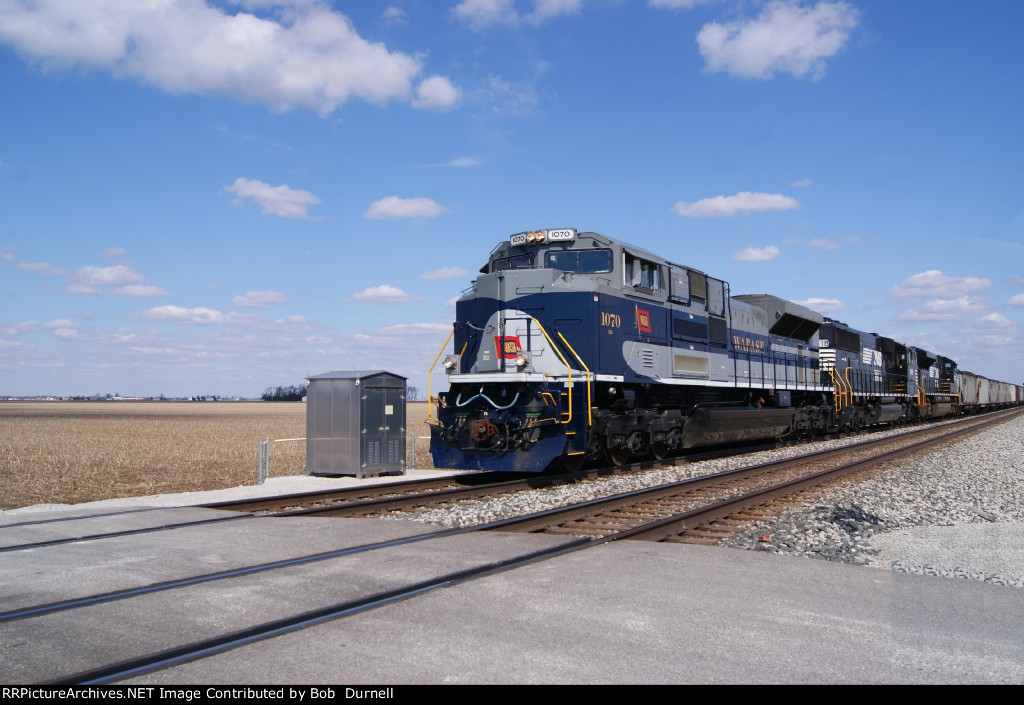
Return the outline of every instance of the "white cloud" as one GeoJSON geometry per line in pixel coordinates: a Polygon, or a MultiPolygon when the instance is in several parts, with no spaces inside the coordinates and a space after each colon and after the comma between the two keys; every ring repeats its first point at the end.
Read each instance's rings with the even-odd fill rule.
{"type": "Polygon", "coordinates": [[[112,293],[119,295],[139,297],[160,297],[169,295],[168,291],[160,287],[147,285],[127,285],[113,289],[112,293]]]}
{"type": "Polygon", "coordinates": [[[904,322],[911,321],[944,321],[960,319],[966,314],[983,313],[988,307],[984,302],[974,297],[962,296],[954,299],[934,299],[925,303],[917,309],[909,309],[894,317],[894,321],[904,322]]]}
{"type": "Polygon", "coordinates": [[[418,323],[414,324],[401,324],[386,326],[372,333],[358,333],[353,336],[353,340],[357,342],[360,348],[380,347],[392,352],[397,347],[408,346],[414,338],[418,338],[433,341],[439,336],[446,334],[452,329],[450,324],[418,323]]]}
{"type": "Polygon", "coordinates": [[[794,199],[778,194],[741,192],[733,196],[720,196],[704,199],[693,203],[677,202],[672,210],[679,215],[690,217],[730,217],[740,213],[788,210],[799,208],[799,203],[794,199]]]}
{"type": "Polygon", "coordinates": [[[1001,314],[993,312],[982,317],[981,320],[982,325],[989,327],[1010,327],[1014,325],[1013,322],[1001,314]]]}
{"type": "Polygon", "coordinates": [[[260,324],[260,320],[257,316],[232,313],[224,313],[215,309],[203,307],[187,308],[171,305],[152,308],[132,317],[160,323],[187,324],[196,325],[255,325],[260,324]]]}
{"type": "Polygon", "coordinates": [[[126,250],[124,248],[116,247],[111,247],[103,249],[102,256],[106,258],[114,257],[126,254],[126,250]]]}
{"type": "Polygon", "coordinates": [[[142,355],[151,356],[155,355],[160,356],[175,356],[182,355],[182,352],[173,348],[167,347],[137,346],[129,346],[129,350],[142,355]]]}
{"type": "Polygon", "coordinates": [[[302,219],[310,218],[308,208],[321,202],[317,197],[305,190],[293,189],[286,185],[273,187],[259,180],[251,180],[240,177],[229,187],[225,186],[224,190],[237,195],[233,201],[234,205],[243,205],[246,200],[250,200],[262,207],[264,214],[276,215],[280,217],[302,219]]]}
{"type": "MultiPolygon", "coordinates": [[[[1009,336],[987,335],[982,335],[977,339],[977,343],[986,348],[1007,346],[1015,342],[1013,338],[1009,336]]],[[[991,353],[991,350],[986,350],[986,352],[991,353]]]]}
{"type": "Polygon", "coordinates": [[[416,96],[412,103],[413,107],[444,111],[454,109],[461,100],[461,91],[451,83],[449,79],[439,76],[431,76],[422,81],[416,91],[416,96]]]}
{"type": "Polygon", "coordinates": [[[318,329],[320,326],[312,324],[302,315],[297,314],[281,319],[277,319],[269,324],[264,324],[267,329],[281,332],[300,333],[308,333],[318,329]]]}
{"type": "Polygon", "coordinates": [[[426,272],[419,275],[420,279],[429,281],[458,278],[466,276],[469,272],[464,268],[456,266],[457,267],[447,267],[426,272]]]}
{"type": "Polygon", "coordinates": [[[153,308],[138,315],[147,320],[158,322],[205,325],[220,324],[227,324],[230,320],[228,315],[214,309],[202,307],[186,308],[172,305],[153,308]]]}
{"type": "Polygon", "coordinates": [[[539,102],[539,97],[536,91],[530,86],[524,83],[514,84],[504,80],[498,76],[490,76],[486,92],[494,104],[493,111],[499,114],[515,116],[525,116],[531,114],[539,102]]]}
{"type": "Polygon", "coordinates": [[[732,255],[732,260],[740,262],[760,262],[774,260],[780,253],[780,249],[772,244],[764,248],[759,248],[749,247],[732,255]]]}
{"type": "Polygon", "coordinates": [[[945,276],[940,270],[930,270],[914,275],[891,288],[889,292],[892,296],[903,298],[924,297],[960,296],[976,292],[989,287],[992,282],[986,278],[965,277],[961,278],[945,276]]]}
{"type": "Polygon", "coordinates": [[[455,308],[457,302],[460,297],[458,296],[453,296],[445,302],[445,308],[455,308]]]}
{"type": "Polygon", "coordinates": [[[466,25],[475,30],[483,30],[496,25],[517,26],[522,22],[536,26],[562,15],[577,15],[581,13],[582,0],[533,0],[533,10],[523,15],[516,10],[514,0],[463,0],[450,10],[449,16],[454,20],[466,25]]]}
{"type": "Polygon", "coordinates": [[[706,70],[713,72],[724,71],[739,77],[769,79],[778,71],[800,77],[810,74],[813,81],[822,78],[825,72],[825,60],[839,52],[845,45],[852,31],[859,24],[859,12],[846,2],[820,2],[812,7],[802,7],[793,0],[777,0],[767,4],[756,19],[734,21],[723,24],[715,22],[705,25],[697,35],[697,43],[706,62],[706,70]]]}
{"type": "Polygon", "coordinates": [[[798,187],[803,188],[810,187],[814,184],[811,179],[803,179],[788,184],[792,187],[798,187]]]}
{"type": "Polygon", "coordinates": [[[363,291],[355,293],[348,297],[347,301],[379,303],[404,303],[423,300],[413,297],[404,291],[386,284],[369,288],[363,291]]]}
{"type": "Polygon", "coordinates": [[[3,331],[8,334],[17,334],[29,332],[35,332],[43,330],[52,330],[59,329],[74,328],[78,325],[67,319],[56,319],[46,323],[33,320],[24,321],[15,328],[8,328],[3,331]]]}
{"type": "Polygon", "coordinates": [[[820,313],[832,313],[838,311],[847,305],[840,300],[833,298],[809,298],[809,299],[794,302],[798,304],[820,313]]]}
{"type": "Polygon", "coordinates": [[[13,261],[16,257],[13,246],[7,245],[0,253],[0,260],[9,261],[13,261]]]}
{"type": "Polygon", "coordinates": [[[363,213],[363,217],[370,219],[429,218],[433,218],[449,210],[428,198],[401,198],[397,196],[390,196],[371,203],[369,209],[363,213]]]}
{"type": "Polygon", "coordinates": [[[830,250],[838,249],[840,247],[840,243],[833,240],[820,238],[816,238],[807,242],[807,246],[812,248],[830,250]]]}
{"type": "Polygon", "coordinates": [[[1020,293],[1022,294],[1017,294],[1010,298],[1006,303],[1011,306],[1020,307],[1024,307],[1024,293],[1020,293]]]}
{"type": "Polygon", "coordinates": [[[407,22],[407,15],[405,11],[400,8],[393,6],[388,6],[383,13],[383,18],[386,22],[399,25],[405,25],[407,22]]]}
{"type": "Polygon", "coordinates": [[[231,299],[231,304],[237,307],[244,308],[249,308],[266,309],[273,305],[287,302],[288,300],[283,293],[274,291],[250,291],[243,295],[237,296],[231,299]]]}
{"type": "Polygon", "coordinates": [[[71,273],[66,279],[71,283],[87,287],[123,286],[139,284],[145,281],[145,277],[140,274],[130,267],[123,265],[117,265],[106,267],[99,267],[89,266],[80,268],[71,273]]]}
{"type": "Polygon", "coordinates": [[[34,263],[23,262],[16,265],[17,269],[34,272],[43,276],[54,276],[66,274],[66,270],[53,267],[49,264],[44,262],[34,263]]]}
{"type": "Polygon", "coordinates": [[[660,9],[668,9],[672,10],[685,9],[690,9],[697,6],[712,1],[710,0],[649,0],[648,4],[652,7],[660,9]]]}
{"type": "Polygon", "coordinates": [[[481,30],[497,24],[503,24],[514,25],[518,23],[518,14],[515,9],[513,0],[464,0],[450,10],[450,17],[457,21],[467,25],[476,30],[481,30]]]}
{"type": "Polygon", "coordinates": [[[282,111],[302,107],[327,115],[352,98],[382,105],[391,100],[411,100],[413,81],[422,71],[420,58],[389,50],[384,44],[361,38],[345,15],[320,2],[245,2],[253,12],[231,12],[209,0],[170,0],[142,3],[137,0],[108,0],[99,3],[76,0],[6,0],[0,19],[0,41],[48,70],[79,66],[109,71],[116,76],[138,78],[171,93],[225,95],[282,111]]]}
{"type": "Polygon", "coordinates": [[[579,15],[581,11],[582,0],[535,0],[533,12],[527,14],[524,18],[525,22],[535,25],[541,24],[555,17],[563,15],[579,15]]]}

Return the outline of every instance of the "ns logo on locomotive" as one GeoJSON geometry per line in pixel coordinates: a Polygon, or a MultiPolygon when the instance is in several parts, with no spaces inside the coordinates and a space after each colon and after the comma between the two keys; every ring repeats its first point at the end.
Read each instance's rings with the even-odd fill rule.
{"type": "Polygon", "coordinates": [[[685,448],[742,441],[820,434],[839,429],[906,422],[1023,403],[1024,387],[998,382],[958,370],[954,360],[874,334],[858,331],[802,306],[770,295],[731,296],[728,282],[599,234],[564,228],[517,233],[495,247],[479,275],[456,303],[456,321],[434,365],[454,339],[453,352],[442,359],[451,389],[430,397],[431,451],[435,467],[537,472],[550,468],[577,469],[590,459],[621,465],[632,457],[662,458],[685,448]]]}

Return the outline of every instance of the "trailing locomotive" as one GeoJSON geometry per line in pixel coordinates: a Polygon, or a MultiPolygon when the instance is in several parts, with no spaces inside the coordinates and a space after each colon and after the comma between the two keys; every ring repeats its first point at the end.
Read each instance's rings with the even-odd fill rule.
{"type": "Polygon", "coordinates": [[[769,295],[730,296],[729,283],[600,234],[565,228],[519,233],[498,244],[470,288],[456,302],[456,322],[434,365],[453,339],[453,352],[442,360],[451,388],[431,397],[431,451],[435,467],[538,472],[554,466],[575,470],[588,460],[603,459],[620,466],[634,455],[659,459],[685,448],[751,440],[816,434],[883,423],[899,423],[1024,402],[1024,387],[995,382],[958,370],[954,360],[871,333],[860,332],[797,304],[769,295]]]}

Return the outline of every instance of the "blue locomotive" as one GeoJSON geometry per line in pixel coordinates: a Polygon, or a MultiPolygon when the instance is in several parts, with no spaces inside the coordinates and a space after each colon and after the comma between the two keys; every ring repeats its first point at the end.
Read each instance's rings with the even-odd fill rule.
{"type": "MultiPolygon", "coordinates": [[[[589,460],[604,460],[619,466],[632,457],[660,458],[689,447],[824,433],[841,428],[910,421],[961,412],[956,362],[878,335],[857,331],[795,303],[768,295],[730,296],[729,283],[600,234],[563,228],[518,233],[496,246],[473,284],[456,302],[456,322],[434,365],[453,339],[453,352],[442,359],[451,388],[431,397],[431,451],[435,467],[537,472],[554,467],[575,470],[589,460]]],[[[1007,384],[1009,404],[1024,401],[1024,388],[1007,384]]]]}

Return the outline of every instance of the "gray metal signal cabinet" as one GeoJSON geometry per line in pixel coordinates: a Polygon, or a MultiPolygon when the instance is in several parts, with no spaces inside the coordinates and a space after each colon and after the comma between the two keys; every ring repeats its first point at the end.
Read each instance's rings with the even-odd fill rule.
{"type": "Polygon", "coordinates": [[[306,475],[355,475],[358,479],[386,474],[405,474],[406,378],[381,370],[366,371],[331,372],[310,376],[307,380],[306,475]]]}

